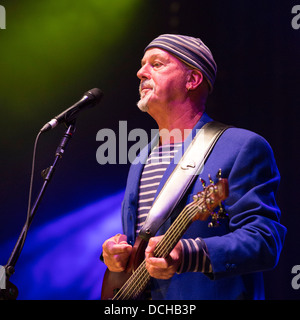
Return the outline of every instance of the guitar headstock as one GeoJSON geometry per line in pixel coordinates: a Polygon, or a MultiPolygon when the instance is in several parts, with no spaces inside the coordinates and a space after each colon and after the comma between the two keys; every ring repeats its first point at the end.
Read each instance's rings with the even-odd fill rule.
{"type": "Polygon", "coordinates": [[[204,188],[203,191],[197,193],[193,198],[194,201],[193,204],[195,206],[199,209],[193,220],[193,221],[197,220],[206,221],[211,214],[215,221],[209,226],[214,226],[218,218],[223,218],[219,214],[224,214],[221,204],[222,200],[223,201],[228,197],[229,193],[228,183],[227,179],[220,178],[220,170],[218,176],[219,180],[215,185],[209,174],[210,185],[206,186],[204,180],[200,179],[204,188]],[[221,207],[219,213],[214,213],[213,210],[219,206],[221,207]]]}

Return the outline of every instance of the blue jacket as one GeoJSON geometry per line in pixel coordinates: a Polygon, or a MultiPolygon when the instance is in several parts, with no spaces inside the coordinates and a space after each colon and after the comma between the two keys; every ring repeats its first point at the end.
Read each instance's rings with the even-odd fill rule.
{"type": "MultiPolygon", "coordinates": [[[[229,196],[224,203],[229,218],[221,221],[220,226],[215,228],[208,228],[209,221],[195,221],[186,232],[183,238],[194,238],[201,237],[206,242],[213,270],[213,274],[209,277],[200,272],[189,272],[181,274],[175,274],[170,280],[163,280],[151,279],[152,295],[153,300],[164,299],[264,299],[263,279],[261,271],[274,268],[277,264],[284,240],[286,228],[280,224],[280,211],[275,200],[275,195],[278,188],[280,178],[271,147],[261,136],[247,130],[236,128],[229,128],[219,139],[204,166],[201,178],[208,180],[208,174],[215,177],[219,169],[222,168],[222,177],[228,179],[229,187],[229,196]]],[[[122,206],[122,220],[124,232],[128,238],[128,242],[133,244],[135,240],[135,227],[137,207],[139,179],[145,162],[131,165],[128,177],[124,200],[122,206]]],[[[157,234],[164,234],[184,206],[192,201],[192,196],[203,189],[201,181],[197,178],[181,202],[173,212],[172,216],[162,225],[157,234]]],[[[167,168],[157,191],[157,195],[175,167],[177,158],[167,168]]],[[[192,134],[212,119],[204,114],[194,128],[192,134]]],[[[146,159],[154,142],[152,141],[141,153],[141,158],[146,159]]]]}

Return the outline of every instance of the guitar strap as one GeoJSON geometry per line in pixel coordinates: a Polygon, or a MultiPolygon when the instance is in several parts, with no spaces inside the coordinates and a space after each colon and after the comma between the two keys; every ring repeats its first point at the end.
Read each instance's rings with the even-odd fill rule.
{"type": "Polygon", "coordinates": [[[230,126],[214,121],[207,123],[199,130],[196,135],[171,174],[156,198],[149,212],[146,220],[139,234],[141,238],[147,241],[154,236],[160,227],[169,217],[176,206],[180,201],[194,180],[203,170],[204,164],[216,143],[225,130],[229,128],[230,126]]]}

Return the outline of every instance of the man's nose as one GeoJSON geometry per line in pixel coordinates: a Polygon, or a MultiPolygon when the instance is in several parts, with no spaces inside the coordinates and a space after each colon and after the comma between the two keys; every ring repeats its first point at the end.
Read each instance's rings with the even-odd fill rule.
{"type": "Polygon", "coordinates": [[[146,64],[140,68],[137,73],[137,77],[141,80],[144,79],[150,79],[151,75],[149,68],[150,67],[146,64]]]}

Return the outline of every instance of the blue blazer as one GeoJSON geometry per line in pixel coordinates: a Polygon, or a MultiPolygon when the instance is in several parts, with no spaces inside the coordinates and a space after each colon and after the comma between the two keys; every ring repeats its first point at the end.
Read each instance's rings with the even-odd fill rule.
{"type": "MultiPolygon", "coordinates": [[[[194,238],[201,237],[206,242],[213,270],[213,274],[209,277],[200,272],[188,272],[180,274],[176,274],[169,280],[151,279],[152,296],[154,300],[165,299],[264,299],[263,279],[261,271],[274,268],[278,261],[286,233],[286,228],[280,224],[280,211],[275,200],[275,195],[278,188],[280,177],[271,148],[264,138],[252,132],[237,128],[231,128],[226,130],[216,144],[205,164],[200,177],[208,181],[208,174],[215,177],[219,169],[222,168],[222,177],[228,179],[229,187],[229,196],[224,203],[229,218],[222,220],[219,227],[208,228],[209,221],[195,221],[186,232],[183,238],[194,238]]],[[[127,235],[129,243],[134,244],[139,181],[145,161],[141,161],[136,164],[132,164],[129,171],[124,200],[122,204],[122,217],[123,231],[127,235]]],[[[202,184],[199,179],[195,179],[182,201],[174,210],[172,216],[162,225],[157,234],[164,234],[184,206],[192,201],[193,195],[202,190],[202,184]]],[[[178,159],[175,158],[166,171],[157,190],[157,195],[175,167],[178,159]]],[[[205,113],[192,131],[192,135],[206,123],[213,120],[205,113]]],[[[146,159],[151,149],[157,142],[157,136],[148,146],[141,151],[140,159],[146,159]]]]}

